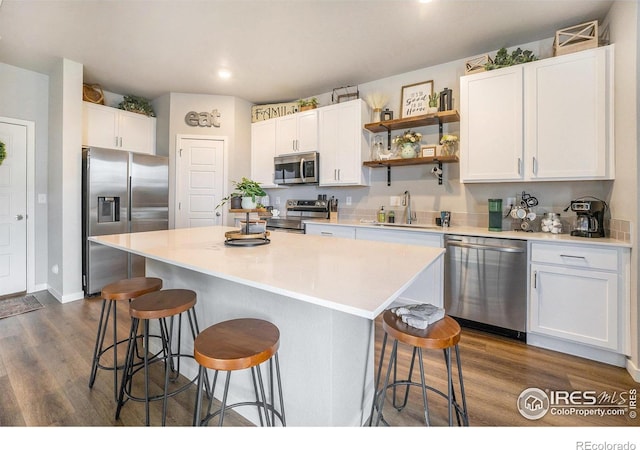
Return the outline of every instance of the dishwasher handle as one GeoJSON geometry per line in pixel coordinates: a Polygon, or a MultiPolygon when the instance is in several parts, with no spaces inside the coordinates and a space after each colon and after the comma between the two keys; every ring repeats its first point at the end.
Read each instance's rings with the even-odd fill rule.
{"type": "Polygon", "coordinates": [[[463,248],[479,249],[484,250],[488,250],[506,253],[523,253],[526,251],[524,249],[516,247],[498,246],[489,245],[485,244],[479,244],[464,242],[455,240],[450,240],[446,242],[446,246],[453,246],[463,248]]]}

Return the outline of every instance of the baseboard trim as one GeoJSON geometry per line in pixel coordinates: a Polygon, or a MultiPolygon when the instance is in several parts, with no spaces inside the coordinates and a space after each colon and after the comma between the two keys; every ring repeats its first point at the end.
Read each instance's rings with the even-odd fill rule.
{"type": "Polygon", "coordinates": [[[80,300],[84,298],[84,292],[82,291],[74,293],[63,295],[50,286],[47,286],[47,291],[53,296],[61,303],[68,303],[73,301],[80,300]]]}
{"type": "Polygon", "coordinates": [[[640,383],[640,369],[631,359],[627,359],[626,369],[631,376],[636,382],[640,383]]]}

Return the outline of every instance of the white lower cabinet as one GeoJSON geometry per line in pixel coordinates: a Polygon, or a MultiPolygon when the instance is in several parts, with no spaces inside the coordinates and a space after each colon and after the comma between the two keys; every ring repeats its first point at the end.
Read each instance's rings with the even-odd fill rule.
{"type": "Polygon", "coordinates": [[[621,355],[627,354],[628,314],[628,298],[627,285],[629,265],[629,255],[627,249],[608,248],[603,246],[531,243],[530,272],[531,279],[530,292],[528,340],[535,344],[537,336],[558,339],[554,348],[554,341],[542,340],[546,347],[612,363],[606,355],[594,350],[605,350],[621,355]],[[578,346],[572,351],[562,343],[584,346],[581,351],[578,346]]]}
{"type": "Polygon", "coordinates": [[[321,223],[306,223],[305,228],[305,234],[313,235],[317,235],[331,237],[339,237],[346,238],[355,239],[356,235],[355,227],[337,225],[333,225],[321,223]]]}

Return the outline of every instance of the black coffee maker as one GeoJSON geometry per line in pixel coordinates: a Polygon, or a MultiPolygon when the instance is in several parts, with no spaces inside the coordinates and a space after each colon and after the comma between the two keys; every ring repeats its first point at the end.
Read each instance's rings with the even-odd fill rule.
{"type": "Polygon", "coordinates": [[[587,237],[592,238],[605,237],[604,222],[604,215],[607,206],[606,203],[600,200],[572,200],[569,208],[577,214],[574,228],[571,232],[571,236],[587,237]]]}

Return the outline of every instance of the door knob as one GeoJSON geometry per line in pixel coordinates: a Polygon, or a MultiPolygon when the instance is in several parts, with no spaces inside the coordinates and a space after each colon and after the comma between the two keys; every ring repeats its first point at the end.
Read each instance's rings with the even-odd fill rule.
{"type": "Polygon", "coordinates": [[[216,216],[218,217],[222,214],[220,212],[216,212],[216,216]]]}
{"type": "Polygon", "coordinates": [[[16,220],[21,221],[19,220],[23,220],[23,218],[24,218],[22,214],[19,214],[15,216],[16,220]]]}

